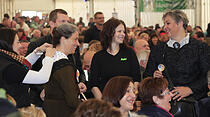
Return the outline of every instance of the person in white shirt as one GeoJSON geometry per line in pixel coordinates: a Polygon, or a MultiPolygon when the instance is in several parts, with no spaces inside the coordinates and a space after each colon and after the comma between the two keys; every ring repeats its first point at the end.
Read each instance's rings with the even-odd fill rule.
{"type": "Polygon", "coordinates": [[[24,18],[25,17],[21,16],[17,18],[16,30],[17,29],[23,29],[26,36],[28,36],[30,32],[30,30],[29,26],[25,23],[24,18]]]}

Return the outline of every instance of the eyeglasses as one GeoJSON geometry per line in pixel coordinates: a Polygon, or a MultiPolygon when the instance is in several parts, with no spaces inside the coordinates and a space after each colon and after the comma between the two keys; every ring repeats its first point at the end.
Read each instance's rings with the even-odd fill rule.
{"type": "Polygon", "coordinates": [[[168,89],[166,92],[166,90],[160,95],[162,96],[169,95],[171,93],[168,89]]]}

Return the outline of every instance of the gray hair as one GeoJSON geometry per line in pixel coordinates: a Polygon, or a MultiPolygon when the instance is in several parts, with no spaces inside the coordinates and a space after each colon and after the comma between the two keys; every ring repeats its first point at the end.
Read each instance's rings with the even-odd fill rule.
{"type": "Polygon", "coordinates": [[[74,32],[78,31],[77,27],[75,25],[68,23],[64,23],[62,24],[55,29],[60,33],[60,34],[66,38],[67,38],[71,37],[74,32]]]}
{"type": "Polygon", "coordinates": [[[59,43],[60,45],[60,40],[62,36],[66,38],[67,39],[73,35],[74,33],[78,31],[77,27],[75,25],[68,23],[64,23],[62,24],[56,28],[54,28],[52,34],[53,32],[53,47],[56,47],[59,43]]]}
{"type": "Polygon", "coordinates": [[[167,17],[165,16],[169,16],[173,18],[177,24],[181,21],[183,22],[183,26],[185,30],[186,30],[186,29],[188,25],[189,21],[186,14],[182,11],[180,10],[172,10],[174,11],[169,11],[164,14],[162,18],[163,20],[167,17]]]}

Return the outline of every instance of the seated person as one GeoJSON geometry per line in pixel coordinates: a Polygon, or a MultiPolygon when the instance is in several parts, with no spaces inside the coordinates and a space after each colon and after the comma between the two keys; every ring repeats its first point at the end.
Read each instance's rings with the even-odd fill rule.
{"type": "Polygon", "coordinates": [[[101,100],[93,99],[89,99],[89,100],[84,102],[80,104],[74,114],[76,115],[73,117],[122,117],[120,112],[117,108],[113,107],[113,105],[109,102],[108,102],[101,100]]]}
{"type": "Polygon", "coordinates": [[[133,106],[136,99],[134,84],[132,78],[128,76],[114,76],[116,77],[112,77],[107,83],[103,91],[102,98],[104,100],[112,103],[114,106],[119,108],[120,112],[121,112],[123,117],[129,117],[133,115],[129,112],[134,108],[133,106]]]}
{"type": "Polygon", "coordinates": [[[173,95],[172,94],[169,90],[168,87],[168,81],[164,78],[158,78],[148,77],[141,81],[139,85],[139,94],[138,94],[141,99],[142,105],[142,107],[140,111],[138,111],[138,114],[144,114],[150,117],[173,117],[173,116],[169,111],[171,107],[170,103],[169,102],[171,99],[173,95]]]}

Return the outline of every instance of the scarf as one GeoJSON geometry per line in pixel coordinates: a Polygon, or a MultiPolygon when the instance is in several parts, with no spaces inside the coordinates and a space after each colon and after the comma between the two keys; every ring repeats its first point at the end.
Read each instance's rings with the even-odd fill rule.
{"type": "Polygon", "coordinates": [[[22,64],[25,68],[25,69],[30,70],[31,68],[31,63],[26,59],[25,58],[25,57],[18,55],[12,52],[7,51],[2,49],[0,49],[0,52],[4,53],[5,54],[6,54],[11,57],[18,62],[22,64]]]}

